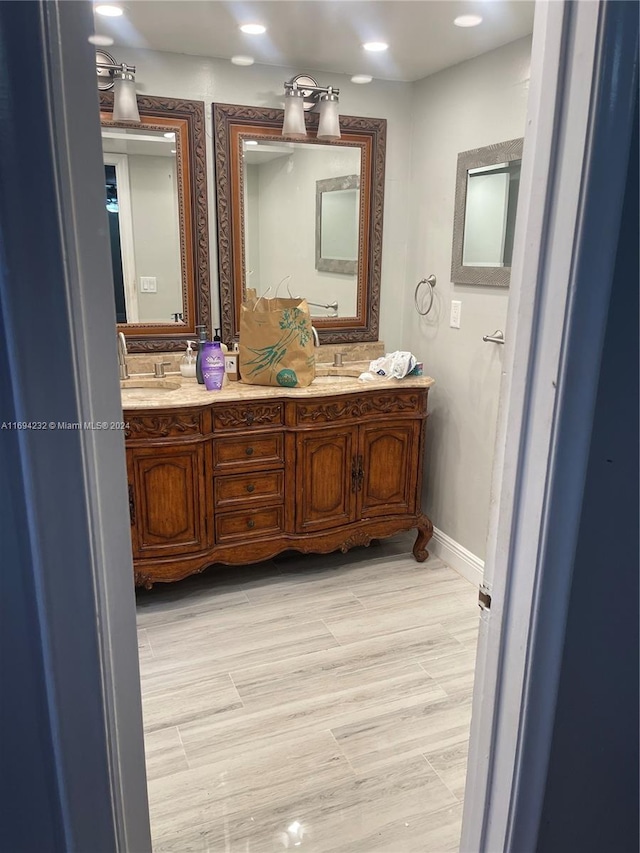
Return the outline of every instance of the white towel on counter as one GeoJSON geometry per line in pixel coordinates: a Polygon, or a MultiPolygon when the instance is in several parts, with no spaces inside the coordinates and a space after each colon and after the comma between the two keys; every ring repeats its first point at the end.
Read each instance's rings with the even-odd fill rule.
{"type": "Polygon", "coordinates": [[[388,378],[402,379],[414,369],[417,363],[416,357],[411,352],[395,351],[375,360],[371,361],[369,367],[369,373],[388,378]]]}

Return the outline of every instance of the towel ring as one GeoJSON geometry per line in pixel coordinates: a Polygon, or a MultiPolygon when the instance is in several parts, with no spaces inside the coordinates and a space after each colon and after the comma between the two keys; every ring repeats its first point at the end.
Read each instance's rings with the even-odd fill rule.
{"type": "Polygon", "coordinates": [[[417,283],[414,295],[414,300],[416,309],[419,315],[426,316],[432,309],[434,298],[434,288],[436,285],[436,276],[432,274],[428,278],[422,279],[417,283]],[[425,284],[429,285],[430,295],[430,299],[429,304],[426,310],[421,311],[418,302],[418,295],[420,287],[425,284]]]}

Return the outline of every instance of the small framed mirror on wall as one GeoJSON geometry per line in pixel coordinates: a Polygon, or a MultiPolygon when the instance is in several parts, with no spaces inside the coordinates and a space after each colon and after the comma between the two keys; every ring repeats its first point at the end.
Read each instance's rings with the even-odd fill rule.
{"type": "Polygon", "coordinates": [[[118,330],[125,334],[129,352],[153,352],[185,349],[187,339],[196,338],[195,326],[202,323],[210,331],[210,292],[204,112],[203,102],[138,95],[139,123],[112,121],[113,97],[112,92],[100,91],[100,99],[105,191],[112,259],[114,294],[118,330]]]}
{"type": "Polygon", "coordinates": [[[453,283],[504,287],[509,285],[523,145],[522,138],[460,153],[458,157],[455,200],[451,279],[453,283]]]}

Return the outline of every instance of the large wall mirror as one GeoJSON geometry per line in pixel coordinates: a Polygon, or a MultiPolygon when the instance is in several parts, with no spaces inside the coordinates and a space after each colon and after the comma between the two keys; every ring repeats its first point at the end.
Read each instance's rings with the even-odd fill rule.
{"type": "Polygon", "coordinates": [[[229,339],[238,334],[240,308],[248,287],[260,295],[274,296],[279,283],[286,279],[279,294],[306,298],[321,339],[324,343],[378,340],[386,120],[340,116],[341,140],[322,143],[315,138],[318,115],[307,114],[308,139],[293,142],[281,137],[283,110],[214,104],[213,111],[217,193],[219,272],[223,339],[229,339]]]}
{"type": "Polygon", "coordinates": [[[195,326],[201,322],[210,330],[210,295],[204,119],[204,104],[200,102],[138,96],[141,124],[121,123],[111,121],[113,99],[111,92],[101,92],[100,97],[105,196],[111,246],[114,293],[118,330],[125,333],[129,350],[133,352],[180,350],[185,347],[187,339],[195,337],[195,326]]]}
{"type": "Polygon", "coordinates": [[[455,202],[451,279],[453,283],[498,286],[508,286],[510,282],[511,264],[523,144],[523,138],[460,153],[458,159],[455,202]]]}

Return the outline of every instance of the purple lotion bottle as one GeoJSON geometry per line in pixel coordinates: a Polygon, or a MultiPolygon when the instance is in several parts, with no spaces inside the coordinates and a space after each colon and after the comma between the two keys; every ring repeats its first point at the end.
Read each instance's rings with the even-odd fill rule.
{"type": "Polygon", "coordinates": [[[223,386],[225,369],[224,356],[221,347],[220,342],[216,341],[206,342],[202,345],[202,372],[205,386],[208,391],[216,391],[221,390],[223,386]]]}

